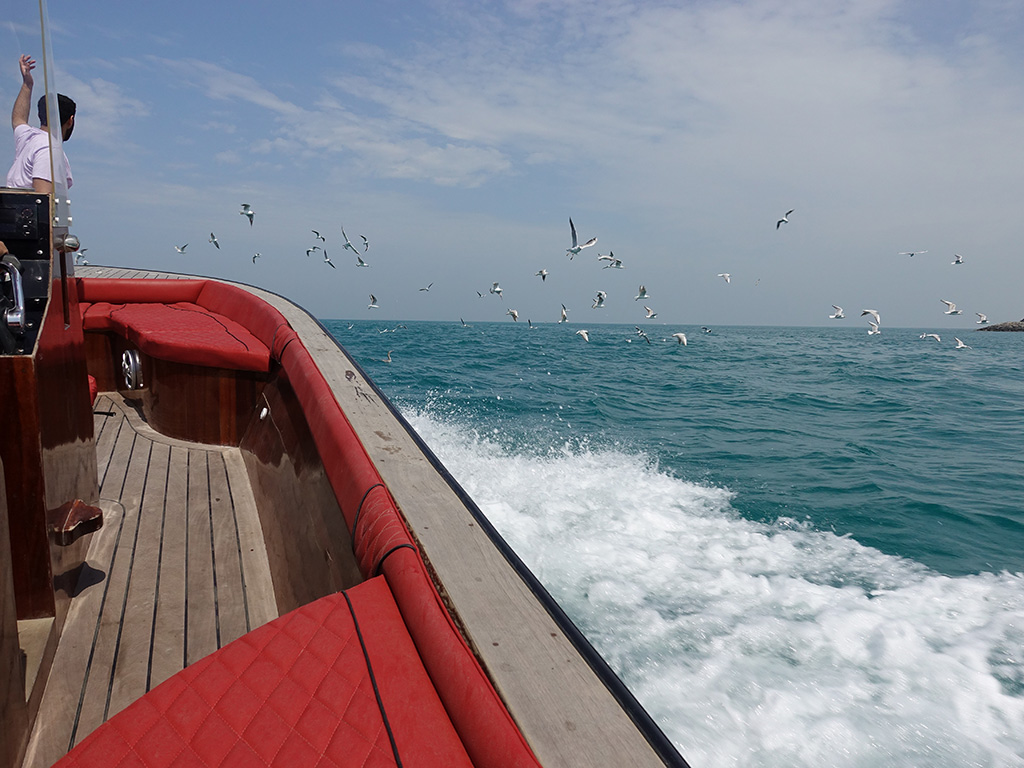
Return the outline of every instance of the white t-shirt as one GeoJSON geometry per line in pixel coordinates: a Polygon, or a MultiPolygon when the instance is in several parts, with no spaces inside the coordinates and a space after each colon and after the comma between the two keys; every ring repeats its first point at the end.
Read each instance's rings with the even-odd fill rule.
{"type": "MultiPolygon", "coordinates": [[[[47,131],[23,123],[14,129],[15,147],[15,160],[7,175],[6,186],[14,188],[32,189],[34,178],[52,182],[49,153],[49,135],[47,131]]],[[[73,185],[71,170],[65,153],[64,160],[68,189],[73,185]]]]}

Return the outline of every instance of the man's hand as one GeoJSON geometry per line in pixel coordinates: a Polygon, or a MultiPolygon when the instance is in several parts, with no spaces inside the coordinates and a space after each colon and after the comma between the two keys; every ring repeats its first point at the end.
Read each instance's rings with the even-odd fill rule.
{"type": "Polygon", "coordinates": [[[31,91],[34,86],[34,80],[32,72],[36,65],[35,61],[27,55],[22,55],[19,60],[19,65],[23,80],[23,84],[31,91]]]}
{"type": "Polygon", "coordinates": [[[29,120],[31,96],[34,83],[32,71],[35,67],[35,61],[27,55],[23,54],[19,59],[19,65],[23,80],[21,88],[16,98],[12,111],[12,128],[16,128],[20,125],[27,124],[29,120]]]}

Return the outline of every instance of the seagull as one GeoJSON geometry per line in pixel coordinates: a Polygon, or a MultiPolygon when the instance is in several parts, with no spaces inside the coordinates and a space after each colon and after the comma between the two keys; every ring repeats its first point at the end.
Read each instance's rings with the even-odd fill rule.
{"type": "Polygon", "coordinates": [[[955,341],[956,341],[956,345],[955,349],[971,349],[971,347],[965,344],[962,340],[957,337],[954,337],[955,341]]]}
{"type": "Polygon", "coordinates": [[[929,252],[926,250],[920,250],[922,251],[900,252],[899,251],[898,255],[906,255],[912,257],[919,254],[923,254],[929,252]]]}
{"type": "Polygon", "coordinates": [[[509,308],[506,313],[506,314],[512,317],[513,321],[516,322],[518,321],[518,312],[514,309],[509,308]]]}
{"type": "Polygon", "coordinates": [[[638,289],[638,294],[634,298],[635,301],[642,299],[648,299],[649,296],[644,285],[640,285],[638,289]]]}
{"type": "Polygon", "coordinates": [[[356,266],[359,267],[369,267],[370,265],[364,261],[361,257],[357,255],[357,262],[356,266]]]}
{"type": "Polygon", "coordinates": [[[879,323],[873,321],[869,321],[870,328],[867,335],[876,335],[881,333],[879,329],[879,323]]]}
{"type": "Polygon", "coordinates": [[[777,222],[777,230],[779,229],[782,223],[789,223],[788,216],[795,211],[791,209],[780,219],[777,222]]]}
{"type": "Polygon", "coordinates": [[[310,230],[315,236],[318,239],[323,242],[325,242],[325,238],[322,236],[320,232],[314,229],[310,230]]]}
{"type": "Polygon", "coordinates": [[[538,326],[533,326],[532,322],[528,317],[528,326],[530,330],[536,330],[538,326]]]}
{"type": "Polygon", "coordinates": [[[657,313],[653,311],[649,306],[643,306],[647,313],[646,315],[646,319],[652,319],[657,317],[657,313]]]}
{"type": "Polygon", "coordinates": [[[180,254],[184,254],[186,249],[188,245],[188,243],[185,244],[181,246],[175,246],[175,250],[180,254]]]}
{"type": "Polygon", "coordinates": [[[861,314],[861,316],[870,315],[874,318],[875,324],[880,325],[880,316],[877,310],[871,309],[864,309],[861,314]]]}
{"type": "Polygon", "coordinates": [[[832,305],[835,310],[834,314],[829,315],[829,319],[844,319],[845,315],[843,309],[836,305],[832,305]]]}
{"type": "Polygon", "coordinates": [[[306,254],[308,258],[312,253],[316,251],[321,250],[319,246],[314,246],[306,250],[306,254]]]}
{"type": "Polygon", "coordinates": [[[261,257],[261,253],[259,252],[255,252],[252,258],[252,262],[255,264],[257,259],[261,257]]]}
{"type": "Polygon", "coordinates": [[[370,303],[367,308],[369,309],[374,308],[379,308],[376,297],[372,293],[369,295],[370,303]]]}
{"type": "Polygon", "coordinates": [[[649,336],[639,326],[635,326],[635,329],[638,336],[646,341],[650,346],[651,342],[649,336]]]}
{"type": "Polygon", "coordinates": [[[580,330],[576,331],[576,335],[581,336],[585,342],[589,342],[589,334],[587,330],[580,330]]]}
{"type": "Polygon", "coordinates": [[[701,329],[704,333],[708,334],[712,333],[712,331],[709,327],[703,326],[702,325],[701,329]]]}
{"type": "Polygon", "coordinates": [[[957,310],[955,303],[946,300],[940,299],[941,302],[947,305],[948,309],[943,313],[949,315],[958,315],[962,314],[962,310],[957,310]]]}
{"type": "Polygon", "coordinates": [[[497,294],[503,301],[502,290],[503,290],[500,286],[498,282],[494,282],[489,290],[490,294],[497,294]]]}
{"type": "Polygon", "coordinates": [[[605,269],[611,268],[620,269],[624,269],[623,264],[621,259],[614,259],[608,264],[603,267],[605,269]]]}
{"type": "Polygon", "coordinates": [[[939,335],[934,333],[924,333],[919,336],[919,338],[924,339],[932,338],[937,342],[941,342],[941,339],[939,335]]]}
{"type": "Polygon", "coordinates": [[[549,274],[547,270],[546,269],[542,269],[535,273],[535,276],[539,276],[542,278],[542,282],[546,280],[547,275],[549,274]]]}
{"type": "Polygon", "coordinates": [[[955,260],[950,264],[956,265],[963,264],[963,257],[959,254],[955,253],[954,256],[955,260]]]}
{"type": "Polygon", "coordinates": [[[467,328],[473,327],[471,325],[466,323],[461,317],[460,320],[462,327],[467,328]]]}
{"type": "Polygon", "coordinates": [[[363,241],[364,245],[364,251],[365,253],[368,249],[369,245],[368,240],[364,235],[360,235],[360,237],[363,241]]]}
{"type": "Polygon", "coordinates": [[[343,248],[352,250],[358,257],[359,252],[356,248],[351,242],[345,233],[344,229],[342,226],[341,231],[345,241],[343,245],[343,248]]]}
{"type": "Polygon", "coordinates": [[[391,363],[392,362],[391,355],[392,350],[388,350],[387,357],[381,360],[381,362],[387,363],[391,363]]]}
{"type": "Polygon", "coordinates": [[[606,292],[598,290],[592,308],[604,308],[604,302],[607,296],[606,292]]]}
{"type": "Polygon", "coordinates": [[[209,238],[209,242],[215,245],[217,249],[221,249],[220,248],[219,242],[214,233],[211,232],[209,238]]]}
{"type": "Polygon", "coordinates": [[[686,334],[682,332],[678,332],[671,335],[676,339],[678,344],[680,344],[684,346],[688,346],[686,334]]]}
{"type": "Polygon", "coordinates": [[[252,226],[254,217],[254,211],[248,203],[243,203],[239,212],[240,214],[248,217],[250,225],[252,226]]]}
{"type": "Polygon", "coordinates": [[[597,257],[597,261],[607,261],[612,262],[616,260],[612,251],[610,251],[608,255],[603,255],[599,254],[597,257]]]}
{"type": "Polygon", "coordinates": [[[595,236],[582,245],[578,244],[576,229],[570,216],[569,222],[571,229],[571,234],[572,246],[566,252],[570,255],[570,259],[572,259],[574,255],[578,254],[583,248],[595,245],[598,239],[595,236]]]}
{"type": "Polygon", "coordinates": [[[433,281],[426,286],[427,287],[422,287],[418,289],[419,291],[424,292],[429,292],[429,291],[433,284],[433,281]]]}
{"type": "Polygon", "coordinates": [[[718,273],[716,276],[720,277],[724,279],[726,283],[730,283],[731,281],[731,274],[729,273],[718,273]]]}
{"type": "Polygon", "coordinates": [[[336,265],[334,265],[332,261],[329,257],[327,252],[323,250],[324,259],[324,263],[336,269],[336,265]]]}
{"type": "Polygon", "coordinates": [[[561,307],[560,319],[556,322],[561,323],[567,322],[567,309],[563,303],[561,307]]]}
{"type": "Polygon", "coordinates": [[[979,318],[976,324],[987,324],[988,322],[987,315],[977,312],[975,313],[979,318]]]}

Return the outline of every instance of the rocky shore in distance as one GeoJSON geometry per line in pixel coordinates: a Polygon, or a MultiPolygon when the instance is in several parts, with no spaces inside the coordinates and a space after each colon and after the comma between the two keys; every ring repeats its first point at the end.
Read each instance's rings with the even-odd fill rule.
{"type": "Polygon", "coordinates": [[[1020,321],[1012,321],[987,325],[976,330],[981,331],[1007,331],[1011,332],[1016,331],[1020,332],[1024,330],[1024,318],[1020,321]]]}

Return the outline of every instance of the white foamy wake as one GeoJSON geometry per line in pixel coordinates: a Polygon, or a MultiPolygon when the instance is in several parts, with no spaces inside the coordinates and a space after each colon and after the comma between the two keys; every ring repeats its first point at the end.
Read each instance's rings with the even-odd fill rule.
{"type": "Polygon", "coordinates": [[[742,519],[732,510],[730,491],[681,481],[659,471],[645,457],[613,451],[566,449],[541,457],[511,453],[461,427],[421,414],[406,416],[503,535],[570,614],[694,767],[843,766],[1023,766],[1024,756],[1024,578],[1008,574],[950,578],[835,535],[784,521],[770,527],[742,519]]]}

